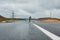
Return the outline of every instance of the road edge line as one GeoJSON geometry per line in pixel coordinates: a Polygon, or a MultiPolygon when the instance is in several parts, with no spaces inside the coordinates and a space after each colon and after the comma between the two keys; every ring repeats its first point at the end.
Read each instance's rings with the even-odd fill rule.
{"type": "Polygon", "coordinates": [[[53,40],[60,40],[60,37],[52,33],[41,27],[33,23],[31,23],[35,26],[45,34],[53,40]]]}

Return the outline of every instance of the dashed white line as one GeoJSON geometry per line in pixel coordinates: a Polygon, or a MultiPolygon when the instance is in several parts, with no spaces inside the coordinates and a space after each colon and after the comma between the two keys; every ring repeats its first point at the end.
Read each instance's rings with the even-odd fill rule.
{"type": "Polygon", "coordinates": [[[50,32],[39,26],[33,23],[34,27],[35,26],[45,34],[53,40],[60,40],[60,37],[50,32]]]}

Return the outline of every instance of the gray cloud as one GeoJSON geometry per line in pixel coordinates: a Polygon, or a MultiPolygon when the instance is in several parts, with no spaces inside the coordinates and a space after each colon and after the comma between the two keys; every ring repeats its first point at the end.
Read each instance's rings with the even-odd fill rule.
{"type": "Polygon", "coordinates": [[[60,13],[59,10],[60,10],[60,0],[0,0],[0,14],[3,15],[7,17],[6,15],[8,14],[8,15],[10,15],[9,17],[12,16],[10,15],[11,14],[11,10],[14,10],[14,12],[17,14],[16,17],[19,17],[19,15],[20,15],[20,17],[24,17],[24,16],[27,17],[31,15],[31,16],[36,18],[36,17],[38,18],[38,17],[48,17],[51,10],[54,15],[53,17],[57,17],[60,18],[59,14],[60,13]],[[19,10],[23,10],[23,12],[19,11],[19,10]],[[56,12],[55,14],[54,12],[56,12]],[[26,12],[24,13],[24,12],[26,12]],[[18,15],[18,14],[20,14],[18,15]],[[22,14],[22,16],[21,15],[22,14]],[[17,13],[18,13],[18,14],[17,13]],[[23,13],[23,14],[22,13],[23,13]],[[38,15],[38,16],[37,16],[38,15]]]}

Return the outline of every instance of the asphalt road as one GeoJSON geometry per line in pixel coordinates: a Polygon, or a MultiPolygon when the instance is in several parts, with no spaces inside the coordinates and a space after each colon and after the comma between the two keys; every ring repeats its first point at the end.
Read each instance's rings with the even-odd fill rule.
{"type": "MultiPolygon", "coordinates": [[[[53,40],[51,38],[46,35],[40,30],[31,23],[30,23],[27,21],[16,21],[12,23],[0,23],[0,40],[53,40]]],[[[32,22],[34,23],[49,31],[59,36],[60,36],[60,25],[58,24],[54,24],[48,23],[50,24],[46,23],[36,22],[32,22]]]]}
{"type": "Polygon", "coordinates": [[[34,23],[38,25],[47,30],[60,37],[60,24],[58,23],[51,23],[39,22],[35,21],[34,23]]]}

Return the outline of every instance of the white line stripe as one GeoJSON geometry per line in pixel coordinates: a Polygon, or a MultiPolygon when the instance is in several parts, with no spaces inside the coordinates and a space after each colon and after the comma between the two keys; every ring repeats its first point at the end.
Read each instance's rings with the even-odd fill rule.
{"type": "Polygon", "coordinates": [[[39,26],[35,24],[32,24],[35,26],[44,33],[53,40],[60,40],[60,37],[59,37],[56,35],[46,30],[39,26]]]}

